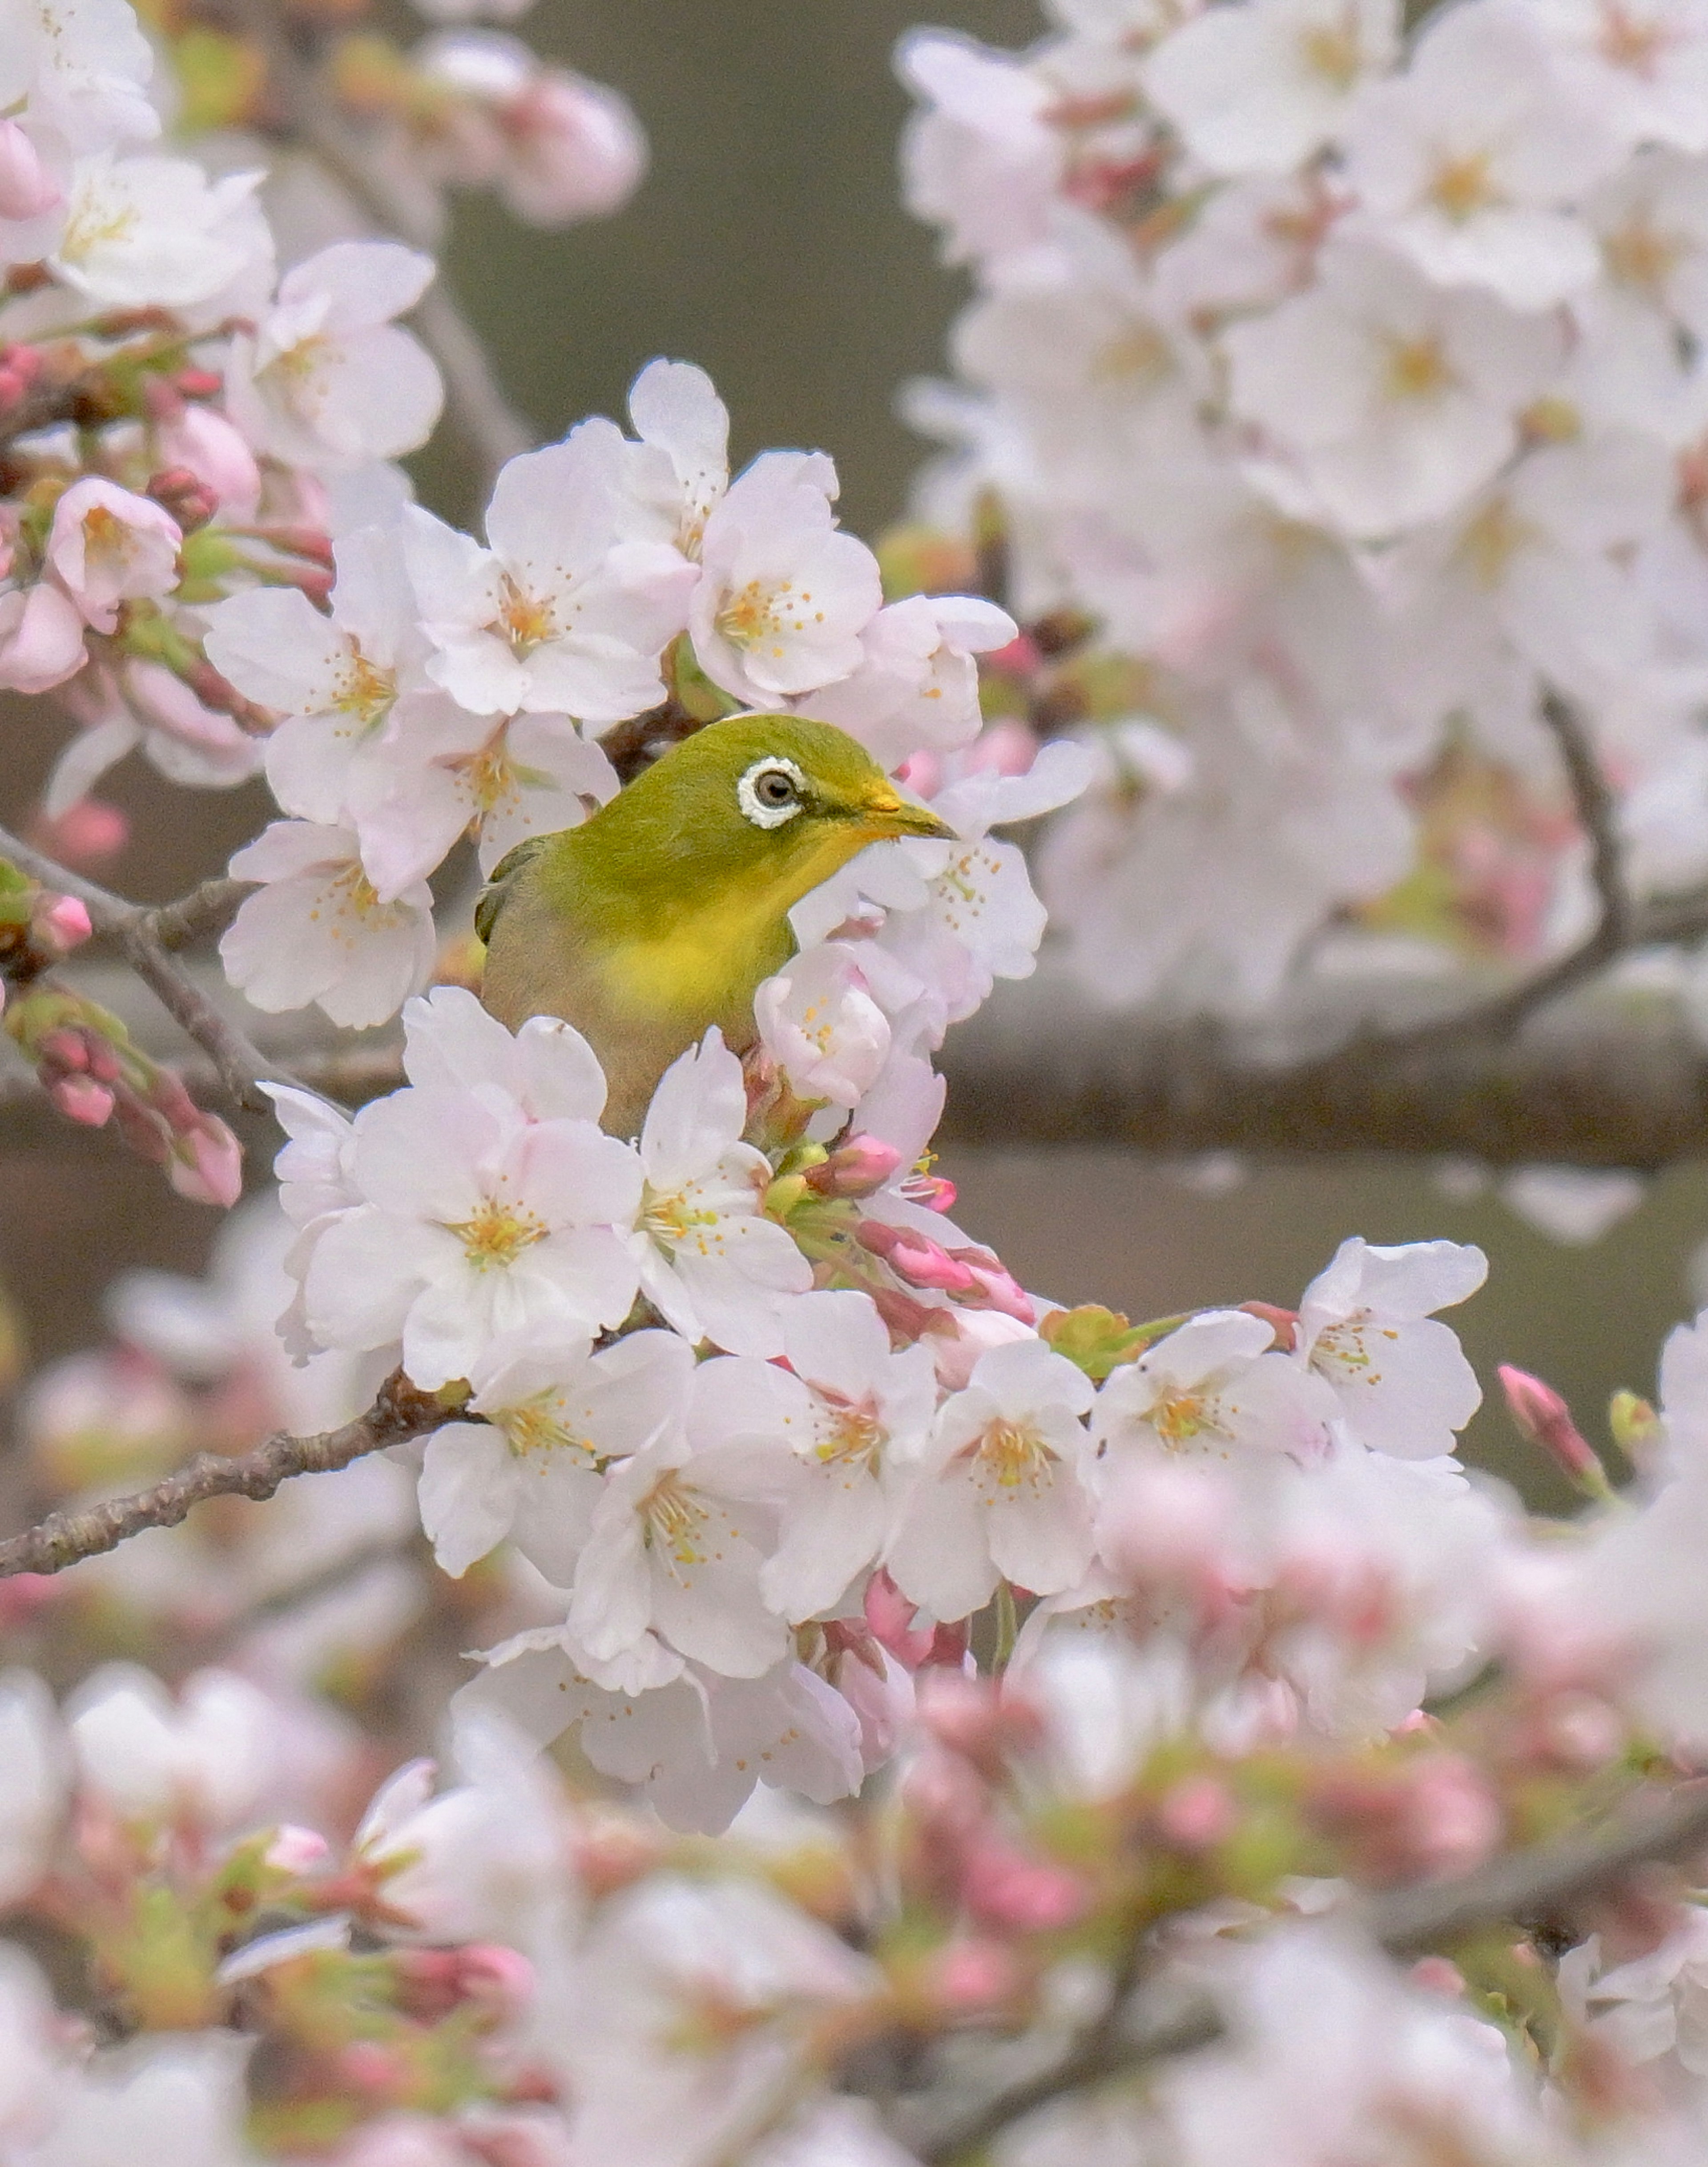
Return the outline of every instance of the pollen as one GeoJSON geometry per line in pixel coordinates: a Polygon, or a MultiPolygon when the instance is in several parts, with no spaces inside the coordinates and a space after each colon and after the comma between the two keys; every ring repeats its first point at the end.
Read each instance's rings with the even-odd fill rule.
{"type": "Polygon", "coordinates": [[[694,1200],[696,1184],[675,1191],[660,1191],[647,1187],[639,1220],[642,1231],[661,1247],[670,1253],[690,1247],[703,1257],[721,1251],[723,1246],[719,1212],[694,1200]]]}
{"type": "Polygon", "coordinates": [[[489,1417],[502,1432],[512,1454],[520,1458],[568,1451],[592,1464],[599,1458],[589,1439],[578,1434],[564,1417],[560,1396],[550,1389],[489,1417]]]}
{"type": "Polygon", "coordinates": [[[558,628],[551,605],[526,594],[506,577],[497,623],[515,648],[524,653],[557,635],[558,628]]]}
{"type": "Polygon", "coordinates": [[[1179,1451],[1192,1445],[1202,1438],[1227,1435],[1215,1396],[1187,1390],[1165,1395],[1153,1406],[1149,1417],[1150,1424],[1168,1450],[1179,1451]]]}
{"type": "Polygon", "coordinates": [[[877,1460],[887,1434],[870,1396],[858,1404],[827,1399],[820,1412],[820,1433],[813,1449],[813,1456],[822,1464],[854,1466],[870,1470],[877,1460]]]}
{"type": "Polygon", "coordinates": [[[1023,1486],[1039,1491],[1050,1484],[1058,1455],[1047,1445],[1031,1424],[1000,1418],[990,1424],[978,1441],[975,1450],[980,1473],[996,1485],[997,1494],[1013,1494],[1023,1486]]]}
{"type": "Polygon", "coordinates": [[[1621,228],[1603,236],[1602,247],[1608,273],[1614,280],[1655,298],[1660,294],[1688,249],[1678,236],[1664,233],[1650,222],[1645,212],[1638,211],[1621,228]]]}
{"type": "Polygon", "coordinates": [[[1437,338],[1425,336],[1409,340],[1394,340],[1390,346],[1385,374],[1388,395],[1395,400],[1418,400],[1433,399],[1454,385],[1457,379],[1437,338]]]}
{"type": "Polygon", "coordinates": [[[675,1470],[666,1472],[640,1503],[643,1541],[648,1549],[666,1552],[673,1566],[690,1566],[706,1563],[708,1554],[703,1537],[710,1516],[700,1501],[682,1485],[675,1470]]]}
{"type": "Polygon", "coordinates": [[[525,1251],[546,1237],[549,1229],[536,1215],[499,1195],[485,1198],[473,1217],[449,1227],[463,1242],[466,1260],[476,1272],[508,1269],[525,1251]]]}
{"type": "MultiPolygon", "coordinates": [[[[732,645],[744,651],[768,643],[775,656],[782,654],[781,641],[807,628],[807,610],[812,601],[810,592],[797,596],[791,579],[770,583],[756,578],[727,594],[715,617],[716,631],[732,645]]],[[[812,612],[812,622],[822,622],[822,610],[812,612]]]]}
{"type": "Polygon", "coordinates": [[[1499,587],[1515,559],[1537,539],[1535,529],[1515,513],[1507,498],[1499,495],[1489,501],[1467,526],[1457,545],[1457,554],[1479,586],[1488,591],[1499,587]]]}
{"type": "Polygon", "coordinates": [[[1478,213],[1504,200],[1492,177],[1487,154],[1477,153],[1444,159],[1436,169],[1427,192],[1429,201],[1452,222],[1461,225],[1478,213]]]}
{"type": "Polygon", "coordinates": [[[1358,79],[1363,56],[1352,10],[1345,8],[1337,21],[1317,24],[1304,30],[1298,40],[1299,55],[1307,70],[1340,93],[1350,92],[1358,79]]]}
{"type": "Polygon", "coordinates": [[[396,696],[395,674],[375,665],[352,642],[339,676],[339,685],[335,703],[337,712],[354,717],[364,723],[372,723],[384,713],[396,696]]]}

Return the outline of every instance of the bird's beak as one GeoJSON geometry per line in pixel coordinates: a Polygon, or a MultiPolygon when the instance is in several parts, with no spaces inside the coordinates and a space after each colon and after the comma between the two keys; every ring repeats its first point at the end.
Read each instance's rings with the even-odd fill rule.
{"type": "Polygon", "coordinates": [[[934,840],[954,840],[955,831],[923,805],[907,800],[891,791],[868,797],[864,807],[865,822],[875,840],[906,836],[934,840]]]}

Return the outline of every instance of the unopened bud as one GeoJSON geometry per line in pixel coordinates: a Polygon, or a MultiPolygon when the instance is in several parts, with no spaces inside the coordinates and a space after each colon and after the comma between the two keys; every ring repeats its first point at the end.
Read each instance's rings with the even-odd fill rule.
{"type": "Polygon", "coordinates": [[[330,1847],[326,1839],[317,1831],[296,1825],[281,1824],[262,1856],[264,1863],[272,1870],[294,1874],[304,1873],[320,1863],[329,1854],[330,1847]]]}
{"type": "Polygon", "coordinates": [[[166,510],[187,534],[206,525],[218,509],[218,496],[198,475],[184,466],[173,466],[154,474],[146,484],[145,494],[166,510]]]}
{"type": "Polygon", "coordinates": [[[804,1176],[806,1185],[820,1195],[862,1198],[874,1194],[888,1182],[902,1163],[902,1155],[895,1147],[876,1137],[863,1134],[848,1140],[804,1176]]]}
{"type": "Polygon", "coordinates": [[[86,1074],[74,1073],[60,1076],[49,1088],[49,1095],[59,1110],[77,1124],[95,1127],[103,1126],[114,1112],[115,1099],[113,1092],[86,1074]]]}
{"type": "Polygon", "coordinates": [[[1190,1853],[1212,1849],[1232,1834],[1238,1822],[1238,1805],[1226,1785],[1214,1777],[1203,1774],[1182,1778],[1170,1787],[1159,1801],[1155,1812],[1155,1827],[1166,1841],[1190,1853]]]}
{"type": "Polygon", "coordinates": [[[1617,1448],[1634,1464],[1641,1465],[1656,1445],[1663,1427],[1660,1417],[1651,1403],[1627,1390],[1621,1389],[1613,1393],[1609,1404],[1609,1426],[1617,1448]]]}
{"type": "Polygon", "coordinates": [[[55,894],[50,902],[45,896],[34,915],[33,926],[39,940],[62,956],[90,938],[93,930],[87,906],[77,897],[55,894]]]}
{"type": "Polygon", "coordinates": [[[1023,1985],[1025,1974],[1013,1951],[1004,1943],[989,1936],[962,1937],[946,1944],[934,1957],[929,1968],[933,2001],[943,2010],[962,2015],[986,2011],[1013,1998],[1023,1985]]]}
{"type": "Polygon", "coordinates": [[[204,1115],[197,1126],[177,1139],[169,1163],[168,1174],[172,1189],[191,1200],[230,1210],[241,1199],[242,1192],[242,1147],[233,1132],[217,1116],[204,1115]]]}
{"type": "Polygon", "coordinates": [[[1600,1459],[1576,1427],[1565,1399],[1542,1380],[1508,1364],[1497,1369],[1510,1415],[1520,1433],[1547,1451],[1580,1493],[1606,1502],[1614,1494],[1600,1459]]]}

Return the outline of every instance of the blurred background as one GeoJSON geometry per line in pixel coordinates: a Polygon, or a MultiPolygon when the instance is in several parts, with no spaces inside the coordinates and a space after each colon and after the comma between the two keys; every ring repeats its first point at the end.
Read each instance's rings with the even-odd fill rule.
{"type": "MultiPolygon", "coordinates": [[[[897,384],[940,367],[945,332],[965,289],[898,204],[896,142],[907,106],[890,66],[893,42],[918,16],[902,0],[542,0],[526,25],[537,50],[626,93],[653,146],[651,177],[618,217],[553,236],[522,230],[486,199],[462,204],[445,262],[516,401],[547,437],[594,411],[616,414],[639,366],[661,352],[705,364],[732,409],[738,461],[769,445],[824,448],[837,458],[845,523],[870,540],[901,513],[921,448],[894,416],[897,384]]],[[[1538,1370],[1566,1391],[1593,1438],[1614,1387],[1650,1392],[1660,1337],[1692,1307],[1689,1259],[1708,1232],[1708,1175],[1681,1167],[1654,1183],[1640,1206],[1592,1247],[1558,1245],[1459,1179],[1450,1191],[1430,1167],[1380,1161],[1168,1169],[1111,1152],[960,1154],[940,1168],[961,1186],[961,1223],[998,1250],[1023,1283],[1066,1301],[1096,1299],[1143,1317],[1248,1296],[1290,1304],[1346,1232],[1386,1242],[1438,1236],[1480,1242],[1492,1258],[1491,1285],[1456,1318],[1485,1379],[1503,1359],[1538,1370]]],[[[214,1213],[176,1200],[112,1137],[66,1129],[0,1160],[0,1275],[38,1359],[99,1338],[101,1289],[117,1270],[141,1263],[198,1270],[215,1230],[214,1213]]],[[[177,792],[133,760],[102,787],[133,813],[137,845],[106,876],[128,893],[157,900],[215,869],[266,816],[263,794],[177,792]]],[[[0,819],[24,818],[61,737],[40,703],[16,703],[6,718],[0,819]]],[[[943,0],[932,16],[998,45],[1027,43],[1043,26],[1029,0],[943,0]]],[[[1478,1417],[1472,1453],[1546,1506],[1563,1501],[1494,1407],[1478,1417]]],[[[471,481],[447,445],[415,463],[420,492],[436,509],[466,522],[474,513],[471,481]]],[[[251,1158],[263,1168],[272,1144],[262,1124],[248,1125],[251,1158]]]]}

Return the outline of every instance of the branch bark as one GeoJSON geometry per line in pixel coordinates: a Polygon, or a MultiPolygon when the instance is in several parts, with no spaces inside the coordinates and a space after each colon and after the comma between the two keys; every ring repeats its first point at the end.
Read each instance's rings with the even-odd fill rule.
{"type": "Polygon", "coordinates": [[[151,1489],[85,1507],[55,1513],[36,1526],[0,1543],[0,1578],[21,1573],[50,1574],[107,1551],[145,1529],[177,1525],[199,1503],[226,1495],[264,1501],[293,1476],[339,1470],[366,1454],[429,1433],[451,1417],[437,1398],[419,1392],[399,1371],[393,1374],[367,1413],[336,1431],[309,1437],[277,1434],[247,1454],[230,1457],[203,1453],[151,1489]]]}
{"type": "MultiPolygon", "coordinates": [[[[1492,1926],[1542,1924],[1615,1889],[1630,1873],[1648,1864],[1678,1861],[1708,1848],[1708,1780],[1681,1784],[1663,1804],[1632,1810],[1596,1828],[1505,1856],[1456,1881],[1394,1891],[1347,1909],[1347,1915],[1390,1955],[1401,1961],[1457,1944],[1492,1926]]],[[[1055,2065],[960,2111],[935,2112],[929,2099],[917,2102],[907,2139],[930,2167],[944,2167],[978,2152],[999,2133],[1044,2106],[1085,2087],[1129,2078],[1167,2057],[1198,2050],[1223,2037],[1224,2020],[1212,1999],[1195,2000],[1158,2021],[1137,2020],[1118,1982],[1108,2011],[1055,2065]]]]}
{"type": "MultiPolygon", "coordinates": [[[[269,87],[286,133],[308,147],[377,227],[436,257],[442,238],[429,210],[399,185],[359,130],[341,116],[332,90],[296,50],[272,0],[227,0],[230,15],[266,54],[269,87]]],[[[412,324],[442,369],[451,421],[479,466],[488,488],[507,460],[536,443],[536,433],[507,400],[480,339],[441,274],[413,311],[412,324]]]]}
{"type": "Polygon", "coordinates": [[[138,905],[74,873],[0,827],[0,856],[49,888],[83,903],[95,933],[115,941],[130,967],[209,1059],[219,1087],[237,1104],[255,1113],[270,1110],[257,1087],[263,1081],[292,1084],[297,1079],[270,1061],[238,1026],[225,1018],[193,976],[172,959],[172,951],[230,920],[248,888],[241,882],[211,880],[176,903],[154,909],[138,905]]]}

